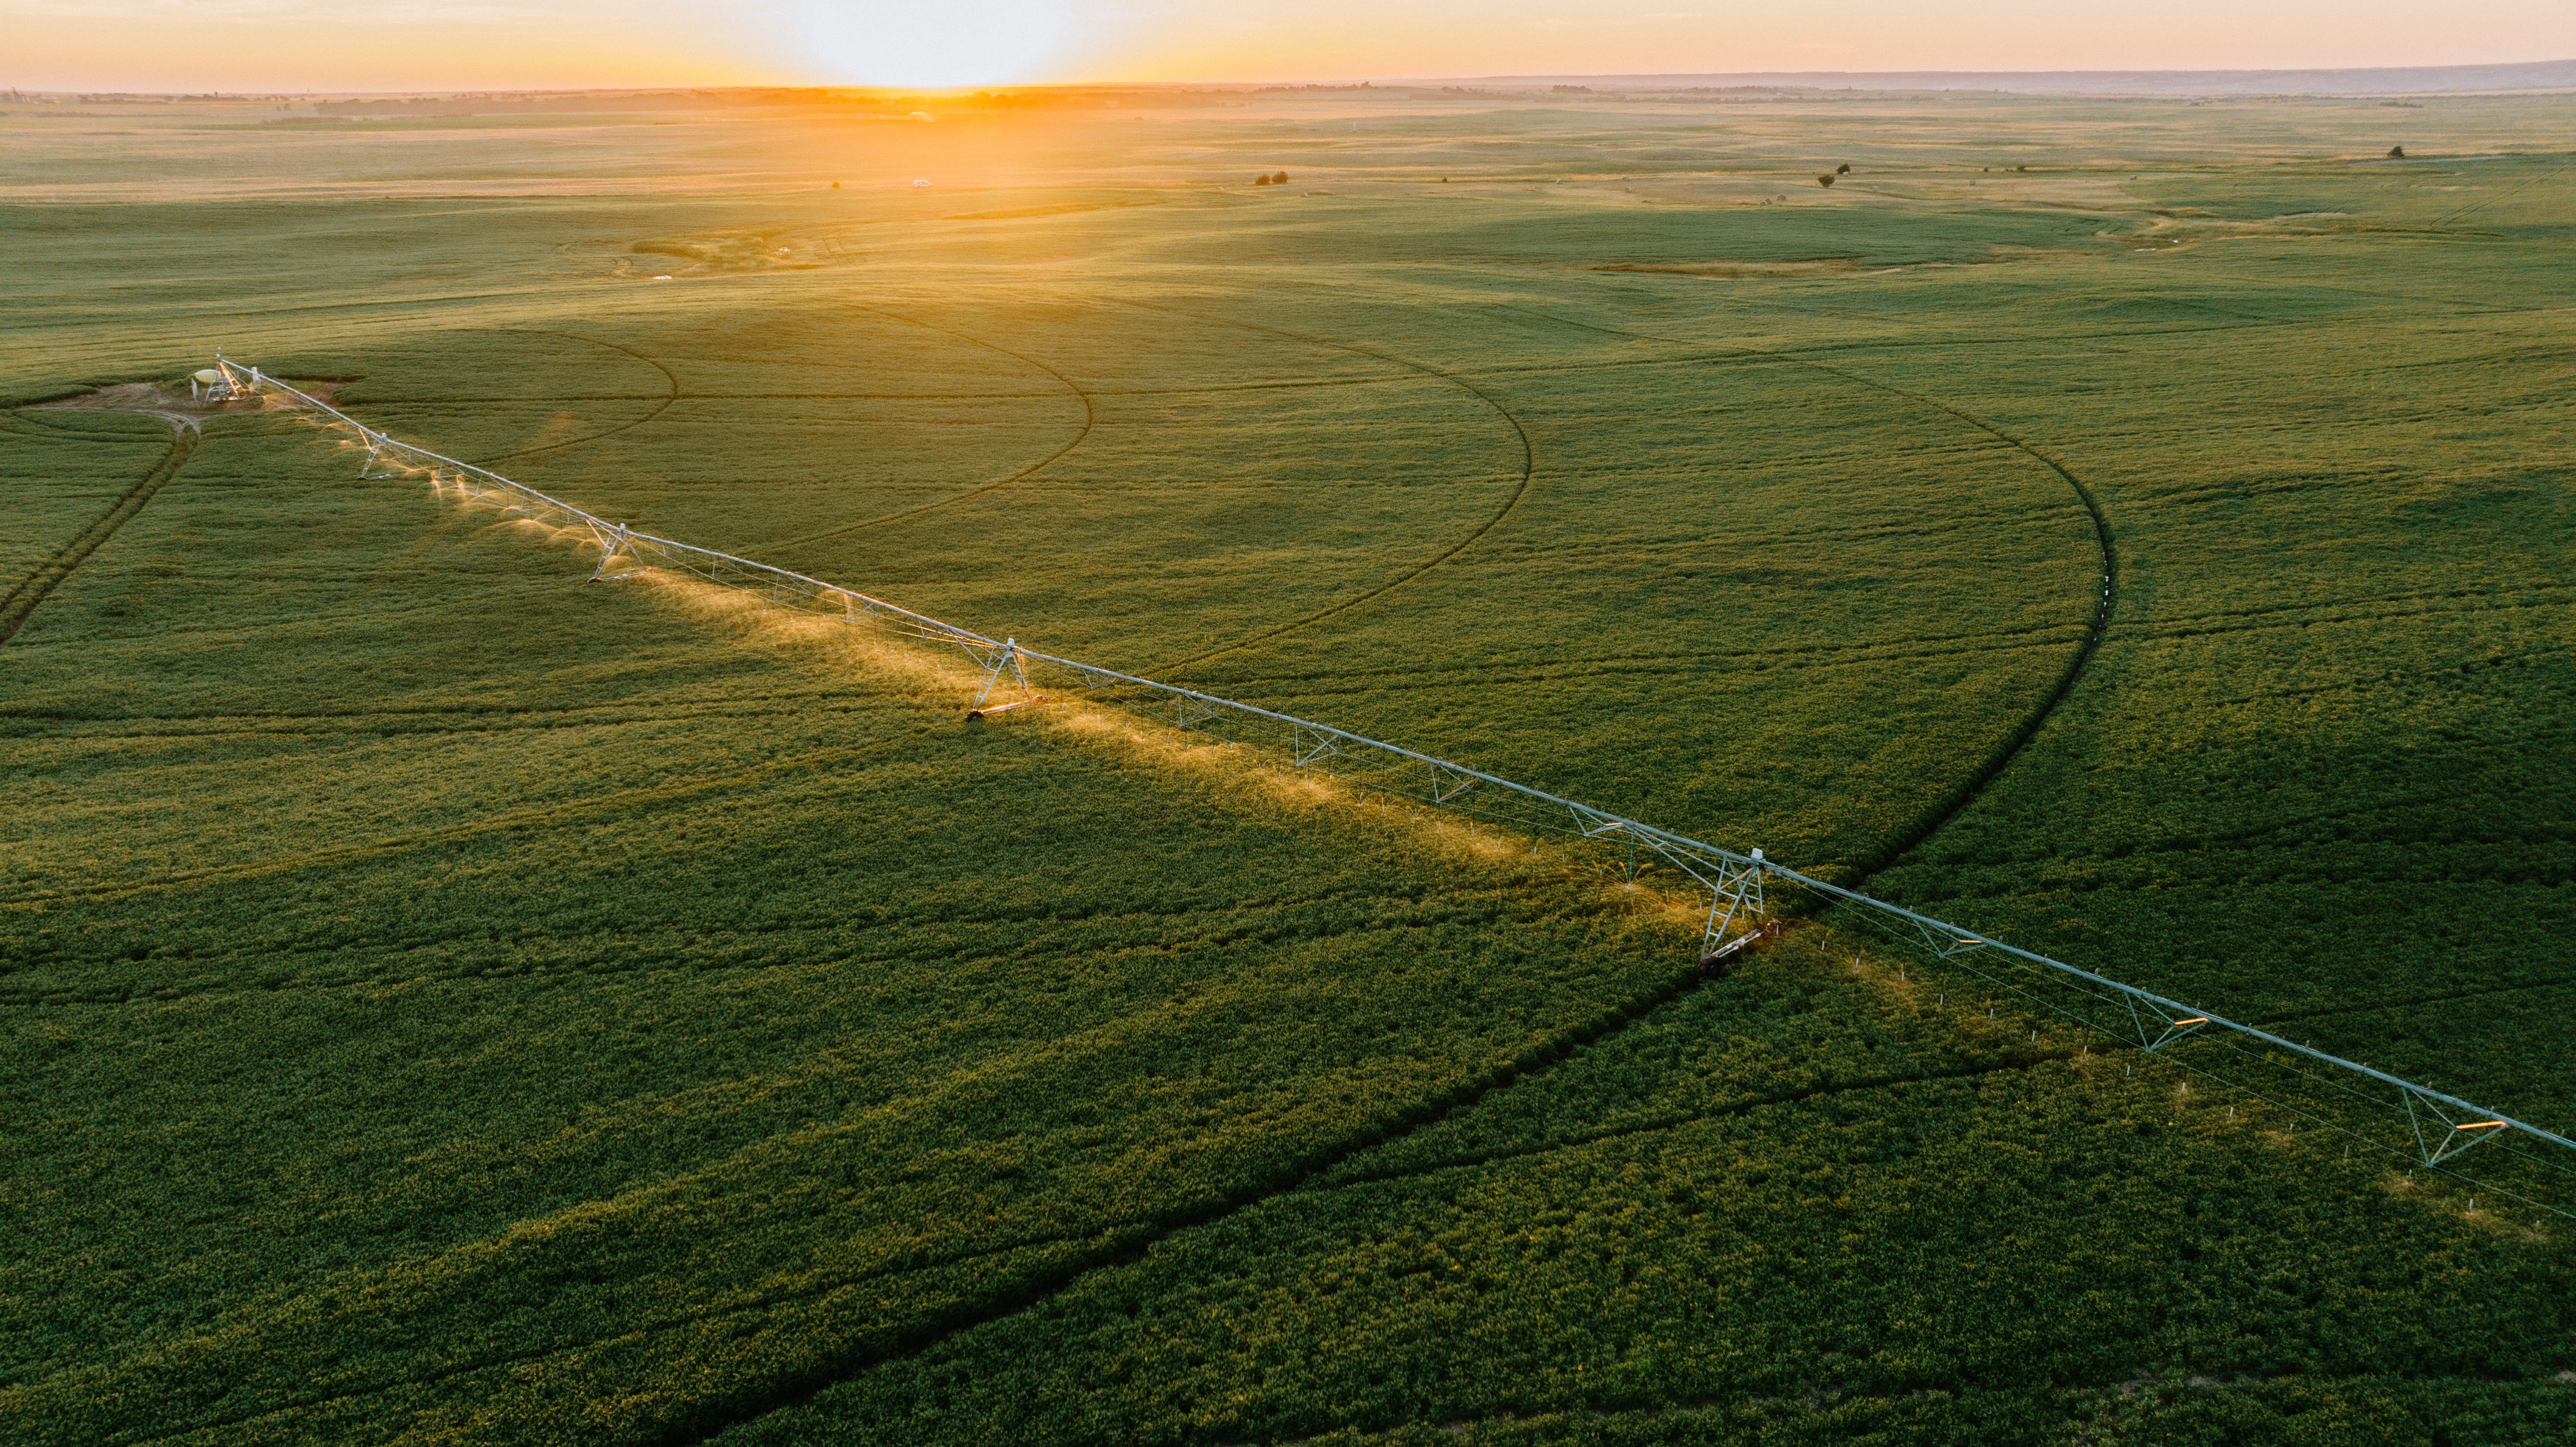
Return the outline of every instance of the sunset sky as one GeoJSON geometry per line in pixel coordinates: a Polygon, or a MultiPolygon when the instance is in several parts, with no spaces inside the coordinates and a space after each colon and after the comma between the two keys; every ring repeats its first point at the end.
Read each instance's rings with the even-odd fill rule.
{"type": "Polygon", "coordinates": [[[2432,9],[2395,0],[2170,0],[2157,4],[2070,0],[1816,0],[1758,5],[1722,0],[1128,0],[1111,4],[1070,0],[773,0],[733,6],[675,0],[185,0],[0,0],[10,40],[0,84],[32,89],[332,91],[689,84],[979,85],[1107,80],[1344,80],[1495,75],[1929,69],[2178,69],[2424,65],[2546,60],[2576,56],[2576,7],[2565,0],[2461,0],[2432,9]]]}

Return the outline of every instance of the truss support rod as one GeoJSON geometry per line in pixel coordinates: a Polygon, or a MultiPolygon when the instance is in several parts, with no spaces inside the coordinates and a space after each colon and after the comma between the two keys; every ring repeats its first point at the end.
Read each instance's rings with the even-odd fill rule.
{"type": "Polygon", "coordinates": [[[625,548],[629,534],[626,526],[620,525],[605,528],[593,522],[591,529],[601,549],[601,557],[589,582],[601,581],[611,561],[625,548]]]}
{"type": "Polygon", "coordinates": [[[971,707],[980,711],[1006,666],[1013,673],[1023,692],[1032,692],[1014,639],[1007,639],[992,656],[981,687],[971,707]]]}

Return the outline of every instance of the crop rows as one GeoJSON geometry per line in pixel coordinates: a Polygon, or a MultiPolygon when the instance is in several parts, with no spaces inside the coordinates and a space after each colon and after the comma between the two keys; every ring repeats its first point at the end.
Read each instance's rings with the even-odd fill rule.
{"type": "MultiPolygon", "coordinates": [[[[1327,796],[1087,706],[960,724],[965,676],[677,586],[583,587],[584,549],[359,468],[289,421],[230,417],[0,648],[0,1100],[10,1253],[0,1263],[0,1435],[40,1442],[434,1440],[1609,1442],[2563,1440],[2571,1423],[2567,1251],[2522,1210],[2368,1156],[2253,1094],[2101,1042],[1824,919],[1716,981],[1690,969],[1695,918],[1545,855],[1327,796]]],[[[877,214],[874,193],[383,202],[380,194],[189,210],[83,204],[11,212],[13,388],[198,365],[206,343],[335,385],[360,415],[650,530],[766,558],[1041,648],[1264,701],[1707,837],[1846,867],[1945,817],[1872,891],[2551,1123],[2564,1116],[2567,670],[2555,461],[2557,193],[2493,235],[2257,233],[2282,211],[2389,204],[2417,228],[2461,197],[2365,187],[2308,165],[2199,168],[2228,126],[2328,149],[2398,119],[2469,143],[2515,100],[2415,112],[2101,104],[2140,162],[1979,198],[1976,167],[2055,145],[2042,102],[1850,101],[1708,108],[1613,134],[1541,109],[1407,142],[1458,172],[1493,139],[1537,178],[1302,199],[1067,183],[1058,215],[1014,191],[877,214]],[[815,269],[632,286],[593,264],[639,239],[708,246],[757,231],[837,239],[815,269]],[[1700,191],[1803,159],[1823,106],[1864,167],[1922,167],[1883,192],[1758,208],[1700,191]],[[2094,492],[2120,556],[2120,600],[2073,692],[2046,708],[2090,624],[2100,546],[2066,478],[1968,419],[2044,452],[2094,492]],[[2222,212],[2233,233],[2131,258],[2150,201],[2222,212]],[[1851,273],[1727,278],[1593,266],[1832,257],[1851,273]],[[2045,722],[1953,816],[1952,796],[2034,716],[2045,722]],[[1613,157],[1670,192],[1595,185],[1613,157]]],[[[162,426],[15,412],[0,454],[30,549],[49,557],[168,449],[162,426]]],[[[1205,130],[1301,173],[1380,138],[1205,130]]],[[[826,158],[841,131],[727,130],[826,158]]],[[[422,137],[468,170],[488,140],[422,137]]]]}

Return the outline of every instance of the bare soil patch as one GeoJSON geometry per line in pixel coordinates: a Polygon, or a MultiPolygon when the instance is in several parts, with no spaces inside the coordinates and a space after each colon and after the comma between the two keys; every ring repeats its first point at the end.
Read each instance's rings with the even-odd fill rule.
{"type": "MultiPolygon", "coordinates": [[[[198,429],[206,418],[227,413],[254,413],[283,406],[278,398],[266,397],[220,401],[192,394],[184,383],[135,382],[111,385],[73,398],[42,404],[33,410],[71,410],[139,413],[163,418],[177,431],[198,429]]],[[[313,382],[303,388],[327,402],[340,383],[313,382]]]]}

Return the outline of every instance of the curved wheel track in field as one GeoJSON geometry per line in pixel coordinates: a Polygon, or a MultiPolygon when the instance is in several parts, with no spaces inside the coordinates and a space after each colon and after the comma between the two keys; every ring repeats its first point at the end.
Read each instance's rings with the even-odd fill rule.
{"type": "Polygon", "coordinates": [[[871,307],[857,307],[863,311],[963,340],[1010,358],[1052,376],[1084,406],[1084,421],[1074,437],[1054,452],[1015,473],[953,495],[890,514],[791,539],[769,541],[761,546],[776,548],[794,547],[894,523],[1017,484],[1059,461],[1086,441],[1097,424],[1093,396],[1058,370],[1038,360],[968,334],[871,307]]]}
{"type": "MultiPolygon", "coordinates": [[[[1367,348],[1229,320],[1225,324],[1370,357],[1455,385],[1495,411],[1512,429],[1523,453],[1522,475],[1511,498],[1464,539],[1398,577],[1365,592],[1305,616],[1200,653],[1153,666],[1165,670],[1222,655],[1285,634],[1361,606],[1454,558],[1500,523],[1527,494],[1534,475],[1534,447],[1518,419],[1486,391],[1457,374],[1367,348]]],[[[1052,366],[978,337],[875,308],[859,309],[959,338],[1010,357],[1055,377],[1086,408],[1082,430],[1060,449],[1017,473],[954,495],[891,514],[796,538],[770,541],[762,546],[774,548],[794,547],[908,519],[1019,483],[1057,462],[1087,440],[1097,422],[1093,395],[1052,366]]],[[[1128,301],[1129,306],[1186,316],[1190,314],[1128,301]]]]}
{"type": "Polygon", "coordinates": [[[2098,652],[2118,596],[2118,555],[2107,517],[2093,491],[2053,456],[1979,417],[1934,399],[1817,363],[1798,360],[1798,364],[1939,410],[1987,433],[2043,464],[2068,484],[2088,516],[2094,532],[2101,583],[2084,634],[2050,692],[1995,747],[1978,769],[1909,827],[1892,836],[1852,865],[1853,877],[1846,887],[1854,888],[1916,848],[1968,808],[2004,772],[2071,694],[2098,652]]]}
{"type": "MultiPolygon", "coordinates": [[[[787,1383],[676,1423],[660,1440],[694,1443],[734,1425],[809,1401],[833,1385],[872,1368],[913,1355],[977,1326],[1009,1317],[1066,1289],[1094,1271],[1134,1263],[1149,1247],[1186,1229],[1215,1223],[1271,1199],[1324,1184],[1321,1176],[1356,1154],[1413,1134],[1602,1042],[1700,987],[1707,977],[1688,967],[1677,971],[1646,994],[1618,1005],[1392,1121],[1281,1169],[1271,1180],[1223,1200],[1107,1233],[1112,1240],[1039,1280],[1023,1283],[999,1299],[965,1308],[859,1360],[848,1360],[816,1379],[787,1383]]],[[[2107,584],[2078,653],[2047,699],[2027,717],[1990,761],[1922,821],[1878,850],[1879,860],[1894,859],[1942,826],[1997,777],[2067,696],[2097,648],[2116,588],[2116,566],[2106,519],[2089,489],[2053,458],[1985,421],[1956,408],[1801,358],[1751,351],[1736,355],[1802,366],[1932,407],[1971,425],[2042,462],[2074,488],[2094,523],[2107,584]]],[[[1482,390],[1454,375],[1361,348],[1277,331],[1280,335],[1382,359],[1449,382],[1478,397],[1506,420],[1524,445],[1525,473],[1512,499],[1469,537],[1404,577],[1324,611],[1203,654],[1208,657],[1280,635],[1360,605],[1454,557],[1500,522],[1527,492],[1534,470],[1534,451],[1519,420],[1482,390]]],[[[817,537],[888,522],[974,495],[970,493],[817,537]]],[[[1673,346],[1669,339],[1611,332],[1673,346]]],[[[1090,398],[1067,380],[1067,386],[1090,408],[1090,398]]],[[[975,490],[989,491],[1018,477],[975,490]]]]}
{"type": "MultiPolygon", "coordinates": [[[[683,397],[675,374],[649,355],[621,345],[566,332],[529,328],[472,328],[467,330],[502,335],[525,335],[565,339],[620,352],[651,367],[665,377],[667,393],[651,411],[632,421],[578,437],[515,449],[483,457],[477,465],[491,465],[505,460],[598,441],[641,426],[655,419],[683,397]]],[[[607,397],[562,399],[565,400],[619,400],[607,397]]],[[[520,401],[541,399],[515,398],[520,401]]]]}
{"type": "MultiPolygon", "coordinates": [[[[633,1334],[647,1336],[748,1315],[920,1270],[955,1267],[1035,1248],[1068,1244],[1077,1239],[1096,1243],[1043,1281],[1024,1283],[1004,1310],[985,1309],[933,1324],[868,1365],[900,1360],[970,1328],[1014,1315],[1093,1271],[1134,1264],[1157,1244],[1185,1229],[1216,1224],[1264,1202],[1290,1195],[1334,1193],[1590,1147],[1686,1127],[1708,1119],[1735,1118],[1845,1095],[2014,1074],[2073,1058],[2052,1047],[1969,1065],[1876,1075],[1803,1087],[1602,1131],[1570,1136],[1526,1149],[1492,1152],[1362,1177],[1326,1180],[1319,1169],[1283,1189],[1214,1204],[1158,1221],[1108,1229],[1082,1238],[1044,1237],[1011,1241],[887,1270],[864,1270],[767,1293],[756,1301],[678,1313],[642,1324],[633,1334]]],[[[520,1350],[461,1362],[436,1372],[358,1388],[317,1399],[189,1424],[195,1432],[233,1428],[316,1406],[336,1404],[582,1352],[597,1344],[588,1342],[520,1350]]],[[[641,1440],[677,1446],[705,1442],[731,1427],[805,1404],[835,1383],[828,1381],[727,1406],[718,1405],[641,1440]]]]}
{"type": "MultiPolygon", "coordinates": [[[[1747,348],[1714,360],[1765,359],[1818,372],[1939,411],[2007,444],[2048,468],[2068,486],[2089,518],[2094,533],[2101,584],[2076,651],[2048,693],[2024,715],[1971,774],[1911,824],[1891,834],[1840,873],[1835,882],[1853,890],[1920,845],[1970,806],[2009,766],[2071,694],[2097,653],[2118,597],[2118,557],[2108,519],[2093,491],[2053,456],[1984,419],[1947,403],[1840,368],[1778,351],[1747,348]]],[[[1523,308],[1498,303],[1501,309],[1598,334],[1671,346],[1691,346],[1675,339],[1576,322],[1523,308]]]]}
{"type": "Polygon", "coordinates": [[[112,504],[109,510],[0,598],[0,644],[6,644],[22,626],[34,608],[85,559],[110,538],[177,474],[199,443],[199,435],[194,428],[176,431],[167,454],[112,504]]]}
{"type": "Polygon", "coordinates": [[[620,352],[652,367],[666,378],[667,394],[650,412],[633,421],[592,434],[559,442],[536,445],[494,455],[484,460],[485,465],[513,458],[597,441],[643,425],[655,419],[682,398],[682,392],[675,374],[652,357],[624,346],[570,333],[531,329],[491,329],[508,334],[560,337],[620,352]]]}
{"type": "MultiPolygon", "coordinates": [[[[1055,369],[1034,359],[963,333],[931,325],[876,308],[858,308],[865,311],[962,339],[1009,357],[1053,377],[1085,406],[1085,421],[1075,438],[1049,456],[1013,475],[916,508],[798,538],[771,541],[759,546],[778,547],[793,546],[889,523],[1021,481],[1064,457],[1089,436],[1094,420],[1091,396],[1055,369]]],[[[674,373],[650,355],[622,345],[567,332],[526,328],[489,328],[494,333],[562,338],[617,351],[654,368],[665,377],[668,392],[651,411],[632,421],[583,436],[506,451],[482,458],[481,465],[599,441],[650,423],[685,396],[674,373]]],[[[833,400],[836,394],[786,394],[762,400],[833,400]]],[[[738,396],[705,396],[698,400],[744,400],[738,396]]]]}
{"type": "MultiPolygon", "coordinates": [[[[1457,374],[1364,347],[1229,319],[1225,324],[1375,358],[1454,385],[1488,406],[1512,429],[1523,453],[1521,476],[1512,494],[1501,507],[1460,541],[1397,577],[1353,597],[1288,622],[1214,648],[1150,666],[1149,672],[1163,673],[1273,639],[1362,606],[1450,561],[1498,526],[1526,497],[1534,480],[1534,447],[1520,420],[1489,393],[1457,374]]],[[[1187,316],[1191,314],[1129,301],[1130,306],[1187,316]]]]}
{"type": "MultiPolygon", "coordinates": [[[[1099,1243],[1039,1280],[1021,1283],[1000,1301],[924,1325],[910,1336],[829,1378],[768,1393],[729,1411],[721,1406],[650,1440],[668,1447],[696,1447],[732,1427],[807,1404],[832,1387],[872,1369],[912,1357],[970,1330],[1013,1317],[1064,1291],[1094,1272],[1134,1265],[1159,1244],[1187,1230],[1214,1226],[1268,1202],[1292,1196],[1330,1193],[1446,1171],[1464,1170],[1678,1128],[1702,1119],[1739,1116],[1854,1093],[2020,1072],[2069,1058],[2061,1049],[2044,1049],[1988,1063],[1829,1083],[1746,1100],[1676,1118],[1552,1142],[1525,1150],[1496,1152],[1404,1170],[1343,1180],[1327,1179],[1331,1168],[1363,1149],[1394,1141],[1471,1103],[1472,1099],[1441,1105],[1400,1129],[1289,1168],[1287,1180],[1152,1221],[1106,1228],[1091,1238],[1099,1243]]],[[[1533,1066],[1507,1066],[1499,1078],[1472,1091],[1475,1099],[1574,1056],[1577,1046],[1568,1046],[1533,1066]]],[[[1584,1044],[1597,1043],[1644,1016],[1642,1012],[1622,1016],[1584,1044]]],[[[1052,1243],[1018,1242],[1004,1250],[1052,1243]]],[[[814,1293],[843,1287],[839,1281],[814,1293]]]]}
{"type": "MultiPolygon", "coordinates": [[[[1707,984],[1708,977],[1694,967],[1677,971],[1645,995],[1612,1006],[1600,1015],[1373,1131],[1281,1168],[1272,1181],[1225,1200],[1143,1225],[1037,1282],[1024,1283],[1000,1299],[933,1323],[863,1360],[846,1362],[824,1379],[787,1385],[729,1412],[723,1408],[663,1439],[673,1443],[700,1443],[725,1428],[810,1401],[831,1386],[879,1366],[911,1356],[975,1327],[1013,1316],[1069,1288],[1092,1271],[1132,1264],[1154,1245],[1184,1230],[1215,1223],[1272,1199],[1320,1186],[1326,1173],[1358,1153],[1400,1140],[1472,1106],[1525,1078],[1538,1077],[1707,984]]],[[[1995,437],[2047,466],[2072,488],[2093,522],[2104,582],[2079,649],[2047,696],[2030,711],[1982,765],[1916,823],[1892,836],[1855,867],[1845,887],[1855,887],[1949,823],[1997,778],[2070,694],[2097,651],[2117,594],[2116,556],[2106,517],[2090,489],[2056,460],[1990,423],[1943,403],[1799,358],[1747,352],[1804,367],[1929,406],[1995,437]]],[[[1672,345],[1669,339],[1612,333],[1672,345]]],[[[1499,513],[1476,537],[1500,521],[1499,513]]]]}
{"type": "MultiPolygon", "coordinates": [[[[1457,1114],[1523,1079],[1540,1075],[1699,988],[1707,979],[1694,967],[1681,967],[1638,997],[1606,1007],[1592,1019],[1452,1087],[1448,1092],[1299,1160],[1281,1163],[1269,1177],[1225,1198],[1107,1231],[1102,1246],[980,1304],[968,1305],[893,1342],[799,1381],[784,1382],[708,1408],[672,1425],[658,1440],[695,1443],[724,1429],[808,1401],[839,1382],[886,1363],[909,1357],[980,1325],[1007,1318],[1065,1290],[1094,1271],[1133,1263],[1155,1244],[1187,1229],[1215,1223],[1280,1196],[1325,1185],[1322,1177],[1341,1162],[1457,1114]]],[[[2094,653],[2110,610],[2107,598],[2096,606],[2085,643],[2049,698],[2028,717],[1993,759],[1928,818],[1880,853],[1891,859],[1939,828],[1997,776],[2067,695],[2094,653]]],[[[1354,347],[1342,347],[1452,382],[1491,406],[1512,426],[1525,447],[1525,474],[1511,501],[1469,537],[1403,578],[1322,612],[1230,645],[1223,652],[1276,636],[1360,605],[1454,557],[1497,525],[1527,492],[1534,470],[1534,452],[1518,419],[1474,385],[1438,370],[1354,347]]],[[[1987,422],[1940,403],[1796,358],[1776,357],[1936,408],[2037,458],[2076,489],[2094,520],[2107,574],[2116,584],[2107,523],[2088,490],[2061,465],[1987,422]]]]}

